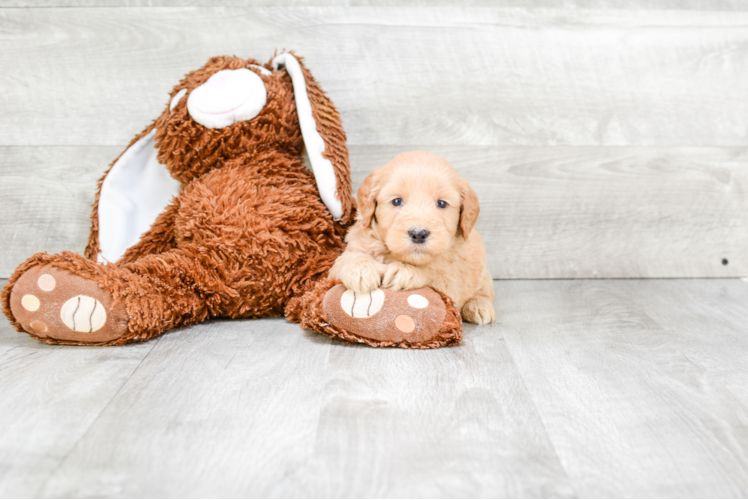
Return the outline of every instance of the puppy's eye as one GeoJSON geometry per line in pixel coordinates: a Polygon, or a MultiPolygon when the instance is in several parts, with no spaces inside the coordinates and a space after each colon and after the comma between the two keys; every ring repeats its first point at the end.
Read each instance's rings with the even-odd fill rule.
{"type": "Polygon", "coordinates": [[[448,204],[446,201],[442,200],[438,200],[437,202],[437,206],[440,208],[445,208],[449,205],[448,204]]]}
{"type": "Polygon", "coordinates": [[[393,199],[391,203],[395,206],[399,206],[401,205],[403,200],[400,198],[395,198],[397,199],[393,199]]]}

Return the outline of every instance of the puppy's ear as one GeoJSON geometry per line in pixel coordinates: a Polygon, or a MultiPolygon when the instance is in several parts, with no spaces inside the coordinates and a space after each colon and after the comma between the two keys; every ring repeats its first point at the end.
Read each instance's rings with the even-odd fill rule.
{"type": "Polygon", "coordinates": [[[381,169],[377,168],[369,174],[358,189],[357,196],[358,207],[357,218],[367,228],[371,227],[377,205],[376,198],[379,192],[380,184],[381,169]]]}
{"type": "Polygon", "coordinates": [[[480,208],[477,195],[474,190],[470,187],[469,183],[461,178],[460,187],[461,198],[460,217],[458,226],[459,234],[466,240],[467,240],[477,221],[480,212],[480,208]]]}

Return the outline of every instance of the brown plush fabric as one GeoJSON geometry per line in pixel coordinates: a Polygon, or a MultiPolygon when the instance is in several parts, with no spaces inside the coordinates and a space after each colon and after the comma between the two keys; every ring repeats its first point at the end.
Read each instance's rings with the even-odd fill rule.
{"type": "Polygon", "coordinates": [[[449,297],[438,291],[429,288],[396,292],[385,289],[385,301],[381,310],[369,318],[351,318],[339,309],[341,295],[345,289],[334,281],[324,280],[317,284],[315,288],[290,305],[287,314],[287,318],[300,322],[302,327],[319,333],[350,342],[362,343],[377,347],[395,347],[415,349],[431,349],[456,344],[462,339],[463,328],[460,314],[449,297]],[[407,305],[407,297],[415,293],[425,296],[429,301],[429,308],[418,310],[407,305]],[[414,319],[415,329],[409,332],[398,329],[395,325],[397,319],[404,315],[414,319]]]}
{"type": "MultiPolygon", "coordinates": [[[[266,75],[250,65],[272,66],[234,57],[214,57],[202,68],[188,74],[171,92],[171,98],[183,88],[188,91],[173,110],[168,109],[132,141],[131,145],[155,128],[158,159],[182,185],[181,192],[118,263],[104,265],[94,262],[99,252],[98,202],[103,178],[98,185],[86,258],[68,251],[58,255],[36,254],[17,268],[1,294],[3,311],[14,326],[47,343],[118,344],[150,338],[175,327],[189,325],[214,317],[244,318],[283,314],[286,303],[301,296],[325,276],[344,246],[345,223],[352,221],[354,210],[344,132],[337,111],[302,64],[320,134],[329,141],[325,151],[338,176],[337,186],[344,209],[343,221],[334,221],[319,196],[313,175],[302,163],[303,140],[299,125],[292,82],[285,70],[266,75]],[[123,304],[128,322],[117,337],[106,340],[81,333],[47,331],[44,338],[30,326],[31,316],[21,309],[12,289],[20,282],[18,296],[35,287],[32,277],[23,284],[22,276],[40,266],[53,266],[61,289],[74,294],[76,286],[114,311],[112,304],[123,304]],[[257,117],[219,129],[209,129],[196,123],[187,112],[188,94],[219,70],[246,68],[258,74],[267,88],[267,103],[257,117]],[[24,316],[22,322],[12,311],[24,316]],[[89,281],[84,286],[79,278],[89,281]]],[[[45,307],[59,307],[62,296],[45,303],[45,307]]]]}
{"type": "Polygon", "coordinates": [[[138,243],[127,249],[123,257],[119,260],[119,264],[124,264],[134,262],[140,258],[148,255],[159,254],[173,249],[177,247],[177,243],[175,231],[177,214],[179,213],[180,204],[180,198],[176,198],[155,220],[150,230],[143,235],[138,243]]]}

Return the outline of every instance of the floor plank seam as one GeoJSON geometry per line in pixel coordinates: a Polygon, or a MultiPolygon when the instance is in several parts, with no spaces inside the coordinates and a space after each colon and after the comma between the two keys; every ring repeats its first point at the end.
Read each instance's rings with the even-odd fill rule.
{"type": "Polygon", "coordinates": [[[535,399],[531,391],[530,391],[518,364],[505,336],[503,340],[508,354],[512,362],[516,369],[517,374],[538,418],[547,439],[553,451],[554,456],[564,473],[573,492],[574,498],[579,498],[579,495],[568,471],[567,468],[561,459],[556,447],[556,445],[553,441],[536,403],[535,399]]]}
{"type": "Polygon", "coordinates": [[[81,435],[60,460],[57,465],[50,473],[44,482],[42,483],[34,496],[38,498],[42,496],[42,492],[45,490],[48,483],[56,473],[64,464],[72,453],[85,438],[111,404],[144,362],[151,354],[155,348],[160,342],[163,337],[158,337],[152,347],[128,376],[106,404],[96,416],[82,435],[81,435]]]}

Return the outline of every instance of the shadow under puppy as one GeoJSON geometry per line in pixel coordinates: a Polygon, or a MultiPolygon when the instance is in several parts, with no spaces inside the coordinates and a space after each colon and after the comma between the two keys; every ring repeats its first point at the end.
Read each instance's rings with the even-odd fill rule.
{"type": "Polygon", "coordinates": [[[358,294],[366,294],[382,286],[397,290],[409,290],[429,286],[444,293],[451,298],[465,321],[478,324],[487,324],[495,320],[494,297],[492,279],[486,267],[485,250],[480,236],[474,229],[480,210],[476,193],[447,161],[435,154],[423,151],[415,151],[398,155],[389,163],[373,171],[358,189],[358,216],[346,237],[347,247],[330,270],[329,278],[342,281],[345,287],[358,294]]]}

